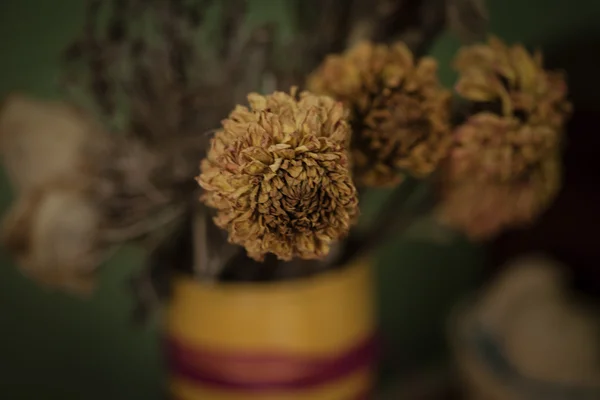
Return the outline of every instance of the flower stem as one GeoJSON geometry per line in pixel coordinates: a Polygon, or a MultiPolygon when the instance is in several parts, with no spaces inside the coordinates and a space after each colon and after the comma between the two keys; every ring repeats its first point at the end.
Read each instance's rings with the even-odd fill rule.
{"type": "Polygon", "coordinates": [[[436,200],[431,191],[430,181],[408,178],[404,183],[395,188],[381,208],[374,221],[368,228],[351,235],[346,241],[342,253],[335,261],[337,265],[349,263],[359,256],[372,251],[389,239],[407,230],[415,220],[431,212],[436,204],[436,200]]]}

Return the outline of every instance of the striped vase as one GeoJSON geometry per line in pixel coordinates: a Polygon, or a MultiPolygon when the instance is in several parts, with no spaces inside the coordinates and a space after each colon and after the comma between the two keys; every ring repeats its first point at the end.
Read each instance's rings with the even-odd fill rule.
{"type": "Polygon", "coordinates": [[[174,295],[167,310],[165,343],[169,369],[169,389],[173,400],[350,400],[369,399],[375,367],[375,314],[372,272],[370,263],[361,262],[343,269],[293,281],[256,284],[252,283],[203,284],[186,277],[177,277],[174,286],[174,295]]]}

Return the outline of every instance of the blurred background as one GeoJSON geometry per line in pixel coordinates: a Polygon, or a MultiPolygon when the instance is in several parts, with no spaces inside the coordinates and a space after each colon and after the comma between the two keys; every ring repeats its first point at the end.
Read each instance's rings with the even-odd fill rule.
{"type": "MultiPolygon", "coordinates": [[[[445,334],[446,318],[453,305],[488,277],[509,257],[531,250],[547,250],[574,268],[577,286],[588,293],[598,294],[600,249],[597,230],[600,225],[599,162],[600,68],[597,60],[600,47],[600,2],[589,0],[528,0],[488,0],[492,31],[510,43],[518,41],[544,49],[548,66],[567,69],[576,112],[569,128],[569,141],[566,156],[566,186],[554,206],[535,227],[527,231],[507,233],[488,249],[479,248],[460,240],[448,246],[425,244],[411,238],[399,238],[382,249],[377,263],[381,325],[385,348],[381,385],[391,382],[400,374],[442,361],[446,355],[445,334]]],[[[0,397],[4,399],[161,399],[162,378],[158,323],[146,328],[131,324],[132,302],[124,281],[139,267],[141,252],[133,247],[121,250],[103,270],[101,286],[90,300],[83,300],[39,288],[21,275],[4,252],[0,253],[0,397]]],[[[44,97],[57,97],[58,54],[81,27],[84,4],[81,0],[3,0],[0,4],[0,99],[13,90],[44,97]]],[[[443,34],[430,52],[440,61],[442,81],[449,86],[455,79],[448,65],[459,44],[457,38],[443,34]]],[[[0,181],[0,205],[4,212],[11,200],[11,193],[3,177],[0,181]]]]}

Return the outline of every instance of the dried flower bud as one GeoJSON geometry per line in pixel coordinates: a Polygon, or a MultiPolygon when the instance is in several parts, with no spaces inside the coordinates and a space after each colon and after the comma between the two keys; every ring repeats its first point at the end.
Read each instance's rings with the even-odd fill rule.
{"type": "Polygon", "coordinates": [[[498,116],[490,113],[481,113],[473,116],[455,130],[455,145],[447,162],[442,190],[443,200],[440,210],[442,221],[463,231],[470,237],[477,240],[490,238],[506,228],[530,223],[545,210],[560,188],[560,132],[550,127],[523,124],[515,118],[498,116]]]}
{"type": "Polygon", "coordinates": [[[327,97],[320,97],[304,92],[298,99],[293,88],[291,95],[281,92],[266,96],[251,93],[248,97],[250,107],[238,106],[222,124],[223,128],[215,135],[206,159],[201,162],[201,173],[197,180],[205,191],[202,200],[208,205],[217,209],[216,224],[229,232],[229,241],[245,247],[250,257],[261,260],[267,252],[287,261],[295,257],[307,259],[324,257],[329,251],[330,243],[346,235],[358,211],[356,190],[352,182],[347,151],[350,131],[343,105],[327,97]]]}
{"type": "Polygon", "coordinates": [[[531,124],[546,124],[560,129],[571,112],[571,104],[566,100],[567,88],[564,77],[561,73],[544,70],[540,51],[532,55],[519,45],[509,47],[495,37],[491,37],[487,44],[463,47],[458,53],[454,64],[460,76],[456,89],[461,96],[474,102],[500,102],[503,116],[515,115],[531,124]]]}
{"type": "Polygon", "coordinates": [[[446,153],[450,142],[449,127],[449,109],[450,93],[441,87],[437,78],[437,62],[428,56],[415,63],[412,53],[405,44],[399,43],[389,46],[363,42],[341,55],[330,55],[321,67],[308,78],[308,90],[331,96],[345,103],[351,112],[353,130],[352,151],[356,180],[365,186],[391,186],[402,180],[402,169],[420,178],[432,172],[446,153]]]}

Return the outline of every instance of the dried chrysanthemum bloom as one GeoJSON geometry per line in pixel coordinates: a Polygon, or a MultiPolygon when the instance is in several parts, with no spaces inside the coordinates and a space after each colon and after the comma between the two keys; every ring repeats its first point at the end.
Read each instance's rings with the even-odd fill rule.
{"type": "Polygon", "coordinates": [[[454,144],[450,154],[450,161],[447,173],[455,180],[511,182],[526,175],[536,168],[549,157],[556,155],[556,149],[560,146],[562,133],[548,126],[524,124],[514,117],[503,117],[487,112],[483,112],[474,115],[456,129],[453,136],[454,144]]]}
{"type": "Polygon", "coordinates": [[[541,54],[530,55],[521,45],[509,47],[493,36],[487,44],[464,47],[458,54],[455,65],[460,75],[456,88],[458,93],[467,100],[480,105],[479,109],[497,110],[499,115],[484,111],[474,115],[455,130],[453,148],[447,162],[443,184],[442,219],[463,231],[473,239],[488,239],[506,228],[528,224],[544,211],[558,192],[560,185],[560,150],[564,125],[571,111],[571,104],[566,100],[567,88],[563,75],[543,70],[541,54]]]}
{"type": "Polygon", "coordinates": [[[495,37],[491,37],[487,44],[483,44],[464,47],[459,51],[454,64],[460,76],[456,89],[461,96],[473,102],[499,103],[503,116],[515,115],[531,124],[542,124],[561,129],[571,110],[571,104],[566,100],[567,88],[564,77],[560,72],[546,71],[543,67],[542,57],[539,51],[531,55],[522,45],[508,46],[495,37]]]}
{"type": "Polygon", "coordinates": [[[405,44],[399,43],[389,46],[362,42],[342,55],[329,55],[325,61],[308,79],[308,89],[314,92],[331,96],[345,103],[350,110],[353,130],[352,153],[356,179],[360,184],[370,186],[392,186],[402,180],[403,170],[418,177],[429,175],[446,154],[450,142],[449,133],[449,109],[450,93],[441,87],[437,78],[437,63],[433,58],[424,57],[415,62],[413,55],[405,44]]]}
{"type": "Polygon", "coordinates": [[[515,118],[503,117],[489,113],[480,113],[471,117],[462,125],[457,128],[455,134],[455,146],[452,150],[445,166],[442,191],[443,201],[439,211],[441,219],[446,223],[464,232],[474,240],[488,239],[505,228],[524,225],[531,222],[546,209],[560,188],[560,135],[556,130],[547,126],[539,126],[524,124],[515,118]]]}
{"type": "Polygon", "coordinates": [[[304,92],[297,98],[294,88],[290,94],[279,92],[266,96],[251,93],[248,97],[250,107],[237,106],[224,122],[222,129],[216,133],[207,156],[201,163],[201,173],[197,180],[204,189],[203,202],[217,209],[215,224],[228,231],[230,241],[245,247],[250,257],[261,260],[266,253],[272,253],[282,260],[289,260],[295,257],[310,259],[325,257],[332,242],[346,235],[358,211],[357,193],[352,181],[347,150],[350,132],[344,107],[330,98],[317,96],[304,92]]]}

